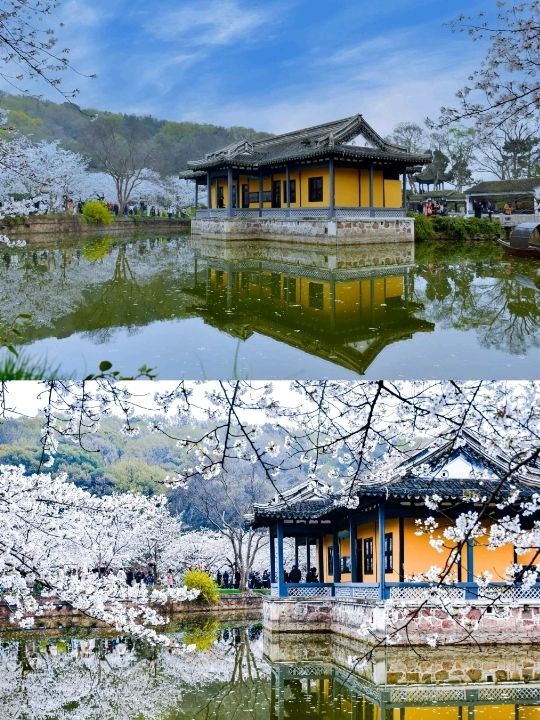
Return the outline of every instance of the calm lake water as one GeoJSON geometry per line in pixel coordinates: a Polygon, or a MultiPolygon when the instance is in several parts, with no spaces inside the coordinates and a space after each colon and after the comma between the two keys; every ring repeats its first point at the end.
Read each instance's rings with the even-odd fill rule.
{"type": "Polygon", "coordinates": [[[81,378],[96,371],[101,360],[109,360],[123,375],[132,375],[143,363],[155,369],[160,379],[257,378],[261,379],[385,377],[492,378],[540,378],[540,262],[507,257],[496,244],[419,244],[323,246],[267,241],[229,241],[186,236],[62,241],[62,245],[40,249],[0,247],[0,339],[19,312],[30,314],[18,342],[24,357],[59,369],[59,375],[81,378]]]}
{"type": "Polygon", "coordinates": [[[328,719],[332,720],[539,720],[540,716],[540,648],[416,650],[408,648],[379,651],[360,670],[354,665],[361,648],[324,636],[271,638],[258,625],[224,624],[209,618],[202,623],[178,627],[175,636],[196,649],[186,654],[176,654],[117,637],[28,635],[10,639],[0,634],[0,719],[21,720],[229,720],[233,719],[282,720],[328,719]],[[450,673],[474,676],[474,681],[437,681],[436,677],[448,677],[450,673]]]}

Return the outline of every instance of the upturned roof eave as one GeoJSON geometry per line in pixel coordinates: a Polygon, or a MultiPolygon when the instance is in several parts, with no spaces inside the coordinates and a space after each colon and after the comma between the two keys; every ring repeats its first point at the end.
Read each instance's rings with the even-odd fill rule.
{"type": "Polygon", "coordinates": [[[407,165],[424,164],[431,161],[431,155],[419,155],[395,152],[390,153],[376,148],[363,147],[358,149],[344,146],[336,146],[332,147],[318,147],[309,152],[299,152],[286,154],[267,159],[258,160],[238,157],[224,158],[217,158],[210,160],[189,161],[188,166],[191,171],[216,169],[221,168],[225,169],[231,167],[237,169],[256,170],[266,167],[273,167],[289,162],[342,157],[363,160],[380,160],[407,165]]]}

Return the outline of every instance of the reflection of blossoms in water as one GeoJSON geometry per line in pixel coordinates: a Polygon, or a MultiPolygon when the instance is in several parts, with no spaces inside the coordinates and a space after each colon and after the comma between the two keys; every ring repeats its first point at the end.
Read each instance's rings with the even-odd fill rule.
{"type": "MultiPolygon", "coordinates": [[[[135,717],[143,717],[147,720],[159,717],[165,712],[179,706],[186,694],[216,682],[225,686],[233,680],[240,664],[244,678],[266,676],[268,671],[262,662],[262,640],[251,633],[251,629],[233,627],[216,634],[216,639],[206,651],[180,654],[163,648],[149,647],[124,638],[50,639],[36,639],[7,642],[0,645],[0,720],[12,720],[23,717],[27,720],[44,720],[53,717],[59,720],[98,720],[111,717],[115,720],[131,720],[135,717]]],[[[201,692],[201,703],[205,697],[201,692]]]]}
{"type": "Polygon", "coordinates": [[[6,235],[0,234],[0,243],[10,248],[21,248],[26,246],[26,241],[21,239],[17,240],[12,240],[6,235]]]}

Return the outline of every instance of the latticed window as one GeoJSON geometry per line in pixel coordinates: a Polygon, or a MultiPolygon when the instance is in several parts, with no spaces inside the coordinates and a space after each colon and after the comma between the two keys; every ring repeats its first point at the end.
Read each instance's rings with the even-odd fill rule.
{"type": "Polygon", "coordinates": [[[308,179],[308,198],[309,202],[317,202],[323,200],[323,177],[312,177],[308,179]]]}
{"type": "Polygon", "coordinates": [[[374,571],[373,566],[373,537],[364,539],[364,574],[373,574],[374,571]]]}
{"type": "Polygon", "coordinates": [[[385,573],[393,573],[393,533],[385,533],[385,573]]]}

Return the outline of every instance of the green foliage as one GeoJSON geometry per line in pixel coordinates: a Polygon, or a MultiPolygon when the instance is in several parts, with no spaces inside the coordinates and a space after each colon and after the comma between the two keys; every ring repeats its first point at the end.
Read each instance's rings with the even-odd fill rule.
{"type": "Polygon", "coordinates": [[[429,217],[422,214],[408,213],[408,216],[414,218],[415,224],[415,239],[420,242],[442,239],[457,241],[484,239],[488,240],[498,238],[500,230],[499,225],[486,219],[436,215],[429,217]]]}
{"type": "Polygon", "coordinates": [[[499,237],[499,225],[495,223],[491,222],[487,219],[455,217],[451,216],[439,216],[437,215],[430,218],[435,233],[448,239],[456,241],[478,239],[476,238],[489,239],[499,237]]]}
{"type": "Polygon", "coordinates": [[[88,117],[94,115],[115,124],[115,130],[122,141],[134,137],[143,138],[144,145],[143,152],[148,159],[147,167],[166,175],[175,174],[191,160],[241,139],[257,139],[268,137],[268,133],[259,133],[252,129],[240,127],[226,128],[214,125],[159,120],[150,116],[123,115],[92,109],[81,112],[76,106],[67,103],[61,104],[22,95],[11,95],[0,91],[0,104],[9,114],[10,125],[23,134],[31,135],[33,141],[48,140],[58,140],[64,148],[89,156],[91,170],[105,170],[89,140],[89,130],[94,127],[94,123],[89,124],[88,117]]]}
{"type": "Polygon", "coordinates": [[[90,200],[85,203],[82,211],[83,215],[89,222],[103,224],[107,225],[113,223],[113,217],[104,203],[98,200],[90,200]]]}
{"type": "Polygon", "coordinates": [[[198,589],[200,592],[198,600],[210,604],[214,604],[219,602],[220,596],[219,590],[217,585],[207,572],[197,569],[193,569],[186,572],[183,583],[189,589],[198,589]]]}
{"type": "Polygon", "coordinates": [[[143,460],[137,458],[127,457],[118,462],[110,469],[109,473],[111,477],[115,482],[116,488],[121,491],[126,491],[137,492],[149,496],[163,492],[163,486],[161,483],[167,474],[167,472],[157,465],[151,465],[143,460]]]}
{"type": "Polygon", "coordinates": [[[408,213],[408,216],[414,218],[415,240],[421,242],[427,241],[432,239],[435,237],[435,233],[429,218],[422,214],[408,213]]]}
{"type": "Polygon", "coordinates": [[[57,377],[59,369],[50,367],[45,363],[35,362],[28,359],[22,355],[18,355],[9,345],[10,354],[3,358],[0,358],[0,381],[13,380],[41,380],[45,378],[50,379],[57,377]]]}

